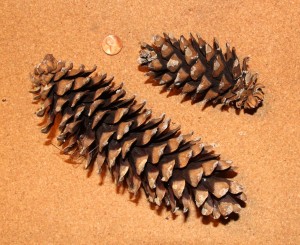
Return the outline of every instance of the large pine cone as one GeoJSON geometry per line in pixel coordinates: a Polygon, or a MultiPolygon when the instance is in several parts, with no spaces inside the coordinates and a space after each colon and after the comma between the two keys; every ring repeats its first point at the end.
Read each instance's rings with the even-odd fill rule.
{"type": "Polygon", "coordinates": [[[230,48],[229,44],[226,44],[226,53],[223,54],[217,40],[214,39],[213,48],[198,35],[196,40],[191,33],[189,41],[182,35],[178,41],[171,35],[164,34],[164,37],[157,35],[153,37],[152,46],[143,43],[138,61],[141,66],[145,66],[150,70],[147,74],[169,90],[173,89],[180,89],[182,93],[191,95],[193,101],[211,102],[215,104],[220,103],[224,105],[233,105],[239,109],[250,109],[257,108],[263,101],[264,95],[261,84],[257,84],[257,74],[249,73],[247,64],[249,57],[244,58],[242,67],[236,54],[235,48],[230,48]]]}
{"type": "Polygon", "coordinates": [[[117,183],[126,181],[129,191],[136,194],[142,186],[149,201],[158,205],[163,202],[175,212],[180,208],[187,213],[193,201],[200,208],[203,215],[212,215],[216,220],[221,216],[226,217],[232,213],[238,213],[241,208],[239,202],[246,199],[242,186],[226,177],[231,170],[231,161],[220,160],[218,155],[214,153],[212,146],[201,143],[199,139],[192,139],[192,134],[185,135],[181,134],[178,127],[172,128],[169,120],[163,115],[158,118],[151,118],[151,110],[145,109],[145,102],[139,103],[133,97],[125,98],[126,91],[121,86],[116,86],[112,83],[112,79],[106,79],[106,75],[90,74],[95,71],[96,67],[87,71],[82,64],[78,69],[73,69],[73,65],[57,60],[51,55],[46,55],[43,61],[35,68],[32,78],[33,90],[36,100],[42,100],[42,106],[37,112],[37,116],[44,116],[48,119],[42,132],[47,133],[51,128],[57,115],[61,114],[62,118],[59,126],[60,134],[57,139],[63,146],[64,154],[76,153],[86,158],[86,168],[96,164],[100,170],[105,163],[112,173],[117,183]]]}

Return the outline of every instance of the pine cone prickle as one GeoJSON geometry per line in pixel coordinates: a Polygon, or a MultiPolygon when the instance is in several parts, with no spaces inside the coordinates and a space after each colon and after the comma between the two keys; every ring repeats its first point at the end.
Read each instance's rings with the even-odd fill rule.
{"type": "Polygon", "coordinates": [[[241,66],[234,47],[232,50],[227,42],[226,47],[226,52],[223,54],[218,42],[215,38],[214,40],[213,47],[206,43],[198,34],[196,40],[191,33],[189,41],[182,35],[178,41],[173,35],[164,33],[164,37],[157,35],[153,36],[152,45],[142,44],[138,63],[142,66],[147,67],[149,71],[146,74],[169,90],[174,89],[179,89],[181,93],[191,95],[191,99],[195,102],[200,101],[204,104],[208,102],[215,104],[221,103],[226,106],[231,105],[238,109],[253,109],[258,107],[262,104],[264,97],[263,86],[257,83],[258,73],[252,74],[248,69],[248,64],[249,57],[244,58],[241,66]]]}
{"type": "Polygon", "coordinates": [[[115,181],[119,184],[125,181],[130,192],[136,194],[142,187],[149,201],[158,205],[165,204],[174,212],[180,209],[187,213],[193,201],[205,216],[210,215],[216,219],[223,217],[227,218],[231,213],[238,213],[241,209],[240,204],[247,200],[240,184],[227,177],[232,169],[232,162],[219,159],[219,155],[215,154],[212,145],[202,144],[199,138],[193,139],[191,134],[184,135],[180,133],[179,127],[172,127],[171,121],[163,115],[157,118],[151,117],[151,110],[145,108],[145,102],[138,102],[134,96],[128,98],[122,84],[116,86],[111,78],[95,73],[96,67],[87,69],[82,65],[75,70],[72,63],[67,64],[62,61],[58,61],[51,55],[46,55],[44,59],[34,70],[32,77],[32,91],[35,95],[34,99],[43,102],[36,114],[41,117],[46,117],[47,121],[42,129],[42,133],[48,133],[53,126],[56,117],[60,115],[58,142],[62,145],[62,153],[67,154],[78,154],[86,158],[85,168],[89,168],[96,164],[99,173],[105,163],[112,174],[115,181]]]}

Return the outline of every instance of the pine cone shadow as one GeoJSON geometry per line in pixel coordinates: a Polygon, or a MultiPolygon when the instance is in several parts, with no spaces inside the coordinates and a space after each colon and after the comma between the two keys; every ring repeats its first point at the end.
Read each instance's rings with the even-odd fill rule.
{"type": "Polygon", "coordinates": [[[144,76],[147,76],[145,73],[149,71],[149,68],[146,66],[138,65],[138,71],[142,72],[146,75],[144,76]]]}
{"type": "MultiPolygon", "coordinates": [[[[162,89],[160,90],[160,94],[168,93],[167,96],[168,98],[174,96],[176,96],[182,93],[181,92],[180,90],[175,88],[169,89],[165,87],[162,87],[162,89]]],[[[159,82],[151,77],[149,77],[145,82],[145,84],[152,84],[152,86],[159,87],[161,87],[161,84],[160,86],[159,82]]]]}
{"type": "Polygon", "coordinates": [[[260,104],[260,105],[253,109],[244,109],[244,113],[252,115],[254,115],[260,107],[263,107],[263,103],[260,104]]]}
{"type": "MultiPolygon", "coordinates": [[[[217,226],[222,225],[226,226],[231,222],[237,221],[240,219],[240,215],[236,213],[232,213],[228,216],[225,219],[222,215],[219,219],[215,219],[211,216],[203,216],[201,213],[200,209],[196,208],[196,212],[197,218],[200,218],[202,223],[205,225],[209,225],[212,224],[214,228],[215,227],[219,227],[217,226]]],[[[239,202],[239,203],[243,208],[246,207],[246,203],[242,202],[239,202]]]]}
{"type": "Polygon", "coordinates": [[[192,98],[191,94],[187,93],[186,93],[182,95],[184,96],[183,97],[181,101],[179,102],[183,103],[187,101],[191,101],[191,105],[195,104],[195,103],[192,99],[192,98]]]}
{"type": "Polygon", "coordinates": [[[149,201],[149,206],[151,210],[155,211],[157,215],[162,216],[162,213],[164,209],[169,211],[169,213],[171,209],[167,207],[162,206],[164,205],[159,206],[153,203],[150,203],[149,201]]]}
{"type": "MultiPolygon", "coordinates": [[[[121,182],[123,183],[116,183],[116,185],[115,190],[117,194],[125,195],[123,194],[128,193],[129,197],[129,201],[136,204],[136,206],[138,205],[139,201],[140,200],[142,195],[141,194],[141,190],[140,188],[136,194],[134,194],[128,191],[128,186],[126,182],[121,182]]],[[[113,177],[113,181],[116,182],[114,178],[113,177]]]]}
{"type": "MultiPolygon", "coordinates": [[[[46,141],[45,140],[44,145],[53,145],[57,148],[61,150],[61,149],[54,144],[53,141],[57,134],[59,125],[62,119],[62,117],[59,113],[56,117],[54,122],[53,125],[50,130],[47,134],[46,141]]],[[[46,123],[47,119],[47,117],[44,117],[42,122],[37,125],[41,126],[44,125],[46,123]]]]}
{"type": "Polygon", "coordinates": [[[41,103],[40,102],[39,100],[32,100],[31,103],[36,105],[37,104],[41,103]]]}
{"type": "MultiPolygon", "coordinates": [[[[149,206],[151,210],[155,211],[158,216],[162,217],[164,209],[165,210],[167,211],[167,217],[164,218],[168,220],[170,217],[172,220],[176,220],[177,219],[179,215],[174,213],[171,211],[171,207],[166,206],[162,205],[159,206],[153,203],[150,203],[149,201],[149,206]]],[[[187,221],[186,216],[185,214],[184,218],[184,222],[186,222],[187,221]]]]}
{"type": "Polygon", "coordinates": [[[216,220],[209,216],[202,216],[200,210],[197,210],[197,217],[199,211],[199,217],[202,217],[201,220],[204,225],[208,225],[212,224],[214,226],[212,227],[217,227],[221,224],[222,225],[227,225],[231,222],[234,221],[238,221],[240,217],[240,215],[235,213],[230,214],[226,220],[224,217],[222,217],[217,220],[216,220]]]}
{"type": "Polygon", "coordinates": [[[221,178],[226,178],[231,179],[237,176],[238,174],[237,172],[232,169],[229,170],[225,172],[222,172],[216,173],[216,177],[217,176],[221,178]]]}
{"type": "MultiPolygon", "coordinates": [[[[62,117],[59,113],[56,117],[54,122],[52,126],[47,134],[46,140],[43,145],[52,145],[59,150],[59,154],[62,156],[69,156],[68,158],[64,160],[67,163],[72,165],[76,167],[82,165],[85,160],[86,159],[82,156],[78,155],[76,149],[73,154],[66,154],[62,152],[62,147],[59,146],[53,143],[53,141],[56,137],[59,130],[59,125],[62,119],[62,117]]],[[[87,169],[87,177],[90,177],[94,169],[94,164],[87,169]]],[[[106,168],[103,167],[100,175],[102,179],[104,179],[106,168]]],[[[44,125],[47,121],[47,117],[43,117],[43,121],[37,124],[40,126],[44,125]]]]}
{"type": "Polygon", "coordinates": [[[180,95],[181,93],[182,92],[178,89],[174,88],[170,90],[169,90],[165,88],[163,89],[162,89],[160,93],[163,93],[168,92],[167,97],[168,98],[174,96],[180,95]]]}
{"type": "MultiPolygon", "coordinates": [[[[227,218],[221,217],[217,220],[210,216],[204,216],[201,214],[201,210],[194,205],[195,208],[194,208],[188,212],[183,214],[184,215],[183,219],[184,218],[183,222],[186,223],[190,219],[191,213],[192,212],[196,212],[196,217],[199,218],[204,225],[208,225],[212,224],[214,227],[218,227],[221,223],[221,225],[226,225],[234,221],[238,221],[240,217],[240,215],[235,213],[230,214],[227,218]]],[[[173,220],[175,220],[181,215],[172,213],[171,209],[172,208],[161,205],[163,206],[158,206],[152,203],[149,203],[150,209],[155,211],[157,215],[162,216],[163,214],[163,210],[167,210],[168,214],[168,215],[164,218],[168,220],[170,218],[173,220]]],[[[240,203],[243,208],[247,205],[244,203],[240,203]]],[[[182,211],[177,211],[180,212],[182,211]]]]}
{"type": "Polygon", "coordinates": [[[119,183],[121,184],[117,184],[116,187],[116,193],[118,194],[122,194],[122,195],[127,192],[127,187],[125,183],[119,183]]]}
{"type": "Polygon", "coordinates": [[[129,192],[129,201],[133,203],[135,203],[136,207],[138,205],[141,198],[141,191],[139,191],[135,194],[129,192]]]}

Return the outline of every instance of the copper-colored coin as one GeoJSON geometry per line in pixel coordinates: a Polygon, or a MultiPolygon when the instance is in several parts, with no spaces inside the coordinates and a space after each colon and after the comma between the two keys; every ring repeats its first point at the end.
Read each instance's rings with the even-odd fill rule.
{"type": "Polygon", "coordinates": [[[113,35],[107,35],[109,36],[105,37],[102,43],[102,48],[106,54],[111,55],[115,55],[120,52],[120,51],[122,48],[122,43],[121,39],[117,36],[113,35]]]}

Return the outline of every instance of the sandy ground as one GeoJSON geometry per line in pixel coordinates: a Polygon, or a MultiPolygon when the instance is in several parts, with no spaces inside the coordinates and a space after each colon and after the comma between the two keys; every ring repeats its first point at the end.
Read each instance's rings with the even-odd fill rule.
{"type": "Polygon", "coordinates": [[[89,244],[180,244],[300,244],[299,203],[299,150],[300,30],[300,1],[205,1],[121,1],[25,1],[4,1],[0,2],[0,65],[1,69],[0,114],[0,244],[7,244],[89,244]],[[127,191],[118,193],[109,175],[102,180],[94,171],[89,178],[82,165],[76,166],[68,164],[57,148],[46,144],[46,136],[39,132],[39,119],[34,115],[37,105],[31,104],[29,73],[46,53],[52,53],[59,59],[72,60],[75,64],[98,65],[99,69],[115,76],[116,81],[124,81],[128,92],[148,100],[148,105],[158,115],[165,112],[176,122],[181,124],[183,132],[193,131],[207,142],[215,142],[225,159],[231,159],[239,166],[237,179],[246,186],[246,192],[249,199],[239,218],[226,223],[207,222],[192,211],[186,220],[182,214],[175,218],[165,209],[160,212],[151,209],[143,194],[138,201],[132,201],[127,191]],[[150,41],[151,35],[165,31],[178,35],[199,32],[209,42],[215,35],[224,49],[226,40],[236,47],[240,57],[251,54],[250,68],[260,74],[259,80],[266,86],[266,96],[264,106],[253,115],[241,113],[237,115],[233,109],[222,112],[219,107],[202,110],[188,101],[181,103],[179,95],[167,98],[166,93],[159,94],[161,88],[144,83],[146,79],[137,66],[139,42],[150,41]],[[110,33],[119,35],[125,46],[118,55],[110,57],[101,51],[100,44],[104,37],[110,33]]]}

